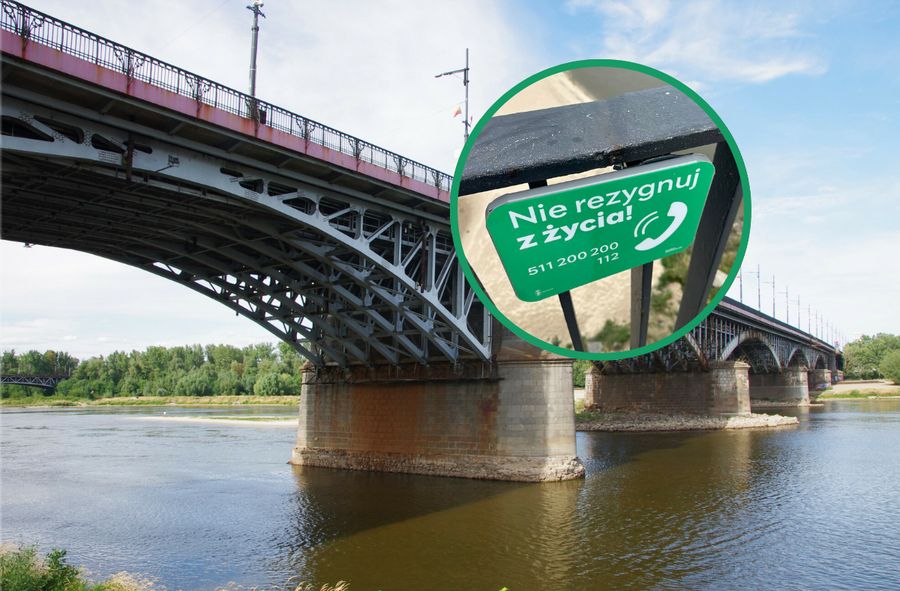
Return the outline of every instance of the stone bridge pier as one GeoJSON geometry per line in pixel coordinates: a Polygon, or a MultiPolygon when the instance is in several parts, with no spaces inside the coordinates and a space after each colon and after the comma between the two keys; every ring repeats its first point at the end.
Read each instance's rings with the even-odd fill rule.
{"type": "Polygon", "coordinates": [[[553,481],[583,477],[584,469],[575,454],[575,432],[572,390],[572,360],[546,354],[507,333],[501,346],[490,362],[479,362],[387,365],[319,368],[309,365],[304,373],[300,404],[298,435],[291,462],[296,465],[519,481],[553,481]]]}
{"type": "Polygon", "coordinates": [[[741,361],[712,361],[706,370],[696,368],[692,371],[669,371],[622,373],[607,373],[595,364],[585,376],[585,406],[604,412],[622,412],[633,413],[719,415],[723,416],[746,415],[750,413],[750,384],[748,376],[749,365],[741,361]]]}
{"type": "Polygon", "coordinates": [[[800,366],[790,366],[778,372],[770,373],[751,373],[749,377],[751,404],[758,404],[763,405],[767,402],[787,403],[799,406],[806,405],[810,403],[807,373],[807,368],[800,366]]]}
{"type": "Polygon", "coordinates": [[[816,368],[808,370],[808,379],[809,389],[817,391],[823,390],[829,386],[832,382],[832,371],[825,368],[816,368]]]}

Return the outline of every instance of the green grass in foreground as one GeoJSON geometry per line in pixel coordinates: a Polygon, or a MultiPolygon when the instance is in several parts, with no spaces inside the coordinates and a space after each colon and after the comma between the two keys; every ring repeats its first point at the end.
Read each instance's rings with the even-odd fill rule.
{"type": "Polygon", "coordinates": [[[37,395],[29,397],[0,399],[0,406],[9,407],[25,407],[38,406],[61,407],[84,406],[160,406],[171,405],[194,406],[230,406],[253,405],[277,405],[292,406],[298,404],[300,396],[258,396],[254,395],[210,396],[164,396],[142,397],[118,397],[102,398],[93,400],[80,398],[67,398],[54,395],[50,396],[37,395]]]}
{"type": "MultiPolygon", "coordinates": [[[[0,548],[0,588],[4,591],[143,591],[155,589],[154,582],[148,579],[141,579],[125,573],[118,573],[103,581],[95,583],[87,579],[80,569],[67,563],[65,550],[53,550],[43,559],[39,558],[34,547],[19,548],[6,546],[0,548]]],[[[348,583],[341,581],[332,586],[327,584],[317,587],[309,583],[289,581],[286,585],[274,588],[283,591],[349,591],[348,583]]],[[[220,589],[232,591],[244,588],[231,583],[220,589]]]]}
{"type": "Polygon", "coordinates": [[[836,393],[830,390],[825,390],[827,391],[816,398],[821,399],[862,399],[882,397],[893,397],[900,396],[900,386],[890,389],[870,389],[854,390],[836,393]]]}
{"type": "Polygon", "coordinates": [[[88,581],[78,569],[66,562],[66,552],[62,550],[53,550],[43,559],[38,557],[35,548],[0,548],[0,589],[7,591],[134,591],[152,588],[152,582],[139,580],[125,573],[119,573],[102,582],[95,583],[88,581]]]}

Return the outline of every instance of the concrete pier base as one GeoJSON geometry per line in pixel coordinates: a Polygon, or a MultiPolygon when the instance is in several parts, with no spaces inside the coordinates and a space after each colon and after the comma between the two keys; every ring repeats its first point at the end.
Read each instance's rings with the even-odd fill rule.
{"type": "Polygon", "coordinates": [[[823,390],[831,385],[831,370],[827,369],[812,369],[808,371],[808,384],[809,390],[814,391],[823,390]]]}
{"type": "Polygon", "coordinates": [[[602,374],[595,367],[585,375],[585,406],[604,412],[618,412],[668,414],[729,415],[748,415],[750,411],[748,364],[737,361],[719,361],[710,363],[709,371],[660,373],[602,374]]]}
{"type": "Polygon", "coordinates": [[[583,477],[585,471],[575,453],[575,432],[572,396],[572,360],[538,358],[452,365],[444,362],[427,366],[417,364],[351,368],[309,368],[304,374],[297,442],[291,462],[299,465],[519,481],[552,481],[583,477]]]}
{"type": "Polygon", "coordinates": [[[808,405],[810,401],[807,380],[807,370],[802,367],[788,367],[779,373],[767,374],[750,374],[749,379],[751,404],[756,403],[764,404],[768,402],[796,404],[798,406],[808,405]]]}

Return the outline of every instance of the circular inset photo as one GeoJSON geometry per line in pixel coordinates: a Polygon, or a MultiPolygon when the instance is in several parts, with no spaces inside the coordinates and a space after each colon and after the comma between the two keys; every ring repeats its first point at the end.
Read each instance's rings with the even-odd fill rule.
{"type": "Polygon", "coordinates": [[[560,65],[529,77],[502,96],[476,125],[457,163],[451,197],[451,222],[457,252],[467,277],[488,309],[517,335],[551,352],[588,359],[618,359],[651,352],[683,336],[709,314],[728,289],[739,269],[749,232],[750,212],[749,183],[739,150],[722,120],[698,94],[672,77],[643,65],[615,60],[589,60],[560,65]]]}

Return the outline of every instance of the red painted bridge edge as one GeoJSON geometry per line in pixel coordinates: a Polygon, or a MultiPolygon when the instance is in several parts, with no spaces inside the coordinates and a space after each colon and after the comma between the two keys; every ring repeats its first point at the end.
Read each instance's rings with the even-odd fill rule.
{"type": "Polygon", "coordinates": [[[116,92],[225,128],[358,173],[414,192],[440,201],[449,202],[449,192],[343,153],[265,125],[248,118],[239,116],[134,78],[129,79],[126,75],[33,41],[23,43],[22,37],[9,31],[2,30],[2,52],[116,92]]]}

